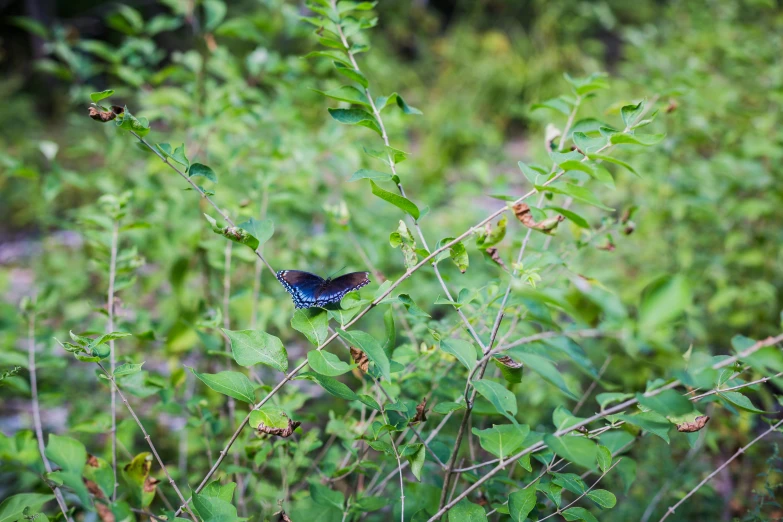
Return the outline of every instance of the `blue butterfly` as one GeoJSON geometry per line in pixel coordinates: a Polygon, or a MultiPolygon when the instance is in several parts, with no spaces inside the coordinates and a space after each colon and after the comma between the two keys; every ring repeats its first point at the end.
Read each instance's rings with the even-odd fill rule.
{"type": "Polygon", "coordinates": [[[353,272],[333,279],[329,278],[325,279],[315,274],[303,271],[293,270],[284,270],[277,272],[276,277],[292,296],[296,309],[323,306],[333,303],[338,303],[347,293],[358,289],[370,283],[367,272],[353,272]]]}

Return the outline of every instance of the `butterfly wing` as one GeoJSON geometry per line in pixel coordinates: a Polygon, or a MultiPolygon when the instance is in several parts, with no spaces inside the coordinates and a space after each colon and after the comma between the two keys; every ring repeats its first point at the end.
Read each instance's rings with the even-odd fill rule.
{"type": "Polygon", "coordinates": [[[291,294],[296,308],[308,308],[313,306],[317,306],[317,297],[326,281],[318,275],[307,272],[295,270],[283,270],[276,273],[276,277],[287,291],[291,294]]]}
{"type": "Polygon", "coordinates": [[[353,272],[326,282],[315,296],[316,300],[315,306],[323,306],[327,304],[339,302],[347,293],[358,289],[370,283],[368,276],[369,272],[353,272]]]}

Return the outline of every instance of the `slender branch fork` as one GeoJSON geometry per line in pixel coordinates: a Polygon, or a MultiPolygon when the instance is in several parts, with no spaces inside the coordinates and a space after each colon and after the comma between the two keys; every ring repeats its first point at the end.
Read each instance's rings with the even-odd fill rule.
{"type": "Polygon", "coordinates": [[[676,509],[727,466],[738,457],[744,453],[750,447],[766,436],[775,431],[783,425],[783,419],[781,419],[767,430],[738,450],[732,456],[706,477],[683,497],[681,500],[674,505],[669,507],[666,512],[662,517],[659,522],[664,521],[669,515],[674,514],[676,509]]]}
{"type": "MultiPolygon", "coordinates": [[[[509,464],[515,462],[524,456],[547,447],[543,442],[539,442],[504,460],[500,460],[498,465],[484,475],[441,509],[426,522],[434,522],[449,510],[461,500],[466,497],[485,482],[504,469],[509,464]]],[[[624,410],[638,403],[637,399],[633,398],[605,410],[564,429],[559,430],[552,435],[556,437],[561,437],[591,423],[624,410]]],[[[716,370],[730,365],[743,358],[763,348],[783,342],[783,333],[757,342],[753,345],[738,354],[713,365],[712,369],[716,370]]],[[[645,393],[644,397],[651,397],[659,394],[666,390],[676,388],[682,384],[680,380],[676,380],[664,386],[645,393]]]]}
{"type": "MultiPolygon", "coordinates": [[[[108,372],[106,368],[99,362],[95,362],[99,367],[115,389],[144,436],[145,439],[157,461],[180,500],[184,503],[185,499],[176,483],[171,476],[167,468],[161,458],[139,418],[120,389],[113,374],[108,372]]],[[[195,522],[199,520],[191,510],[189,506],[184,507],[195,522]]]]}
{"type": "MultiPolygon", "coordinates": [[[[109,276],[109,281],[107,294],[108,332],[114,332],[114,302],[116,271],[118,247],[119,221],[115,218],[113,222],[111,238],[109,276]]],[[[112,502],[116,501],[118,484],[117,459],[117,428],[116,405],[116,392],[113,386],[111,392],[111,444],[113,477],[112,502]]],[[[113,339],[109,341],[110,353],[110,369],[113,375],[116,368],[115,343],[113,339]]]]}
{"type": "Polygon", "coordinates": [[[558,508],[555,512],[540,519],[539,518],[539,522],[546,520],[561,513],[569,508],[582,498],[588,494],[604,477],[607,474],[616,466],[623,460],[620,458],[615,461],[588,489],[566,506],[562,508],[558,508]]]}
{"type": "MultiPolygon", "coordinates": [[[[31,311],[28,318],[28,362],[30,378],[31,401],[34,427],[40,455],[47,473],[52,473],[52,467],[45,453],[44,441],[37,386],[37,379],[35,357],[35,313],[31,311]]],[[[73,522],[71,517],[68,514],[68,509],[61,491],[57,486],[52,485],[53,493],[66,521],[73,522]]]]}

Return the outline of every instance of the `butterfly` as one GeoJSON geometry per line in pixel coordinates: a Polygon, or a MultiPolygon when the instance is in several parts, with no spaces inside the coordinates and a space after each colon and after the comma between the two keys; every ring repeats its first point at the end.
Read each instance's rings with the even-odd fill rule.
{"type": "Polygon", "coordinates": [[[315,274],[303,271],[293,270],[282,270],[276,273],[277,278],[288,292],[292,295],[296,309],[322,306],[333,303],[338,303],[347,293],[358,289],[370,283],[367,272],[357,272],[349,273],[333,279],[329,278],[325,279],[315,274]]]}

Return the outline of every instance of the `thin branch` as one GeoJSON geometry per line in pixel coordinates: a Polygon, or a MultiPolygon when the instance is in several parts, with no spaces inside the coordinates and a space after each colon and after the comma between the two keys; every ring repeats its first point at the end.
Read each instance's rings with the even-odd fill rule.
{"type": "MultiPolygon", "coordinates": [[[[138,426],[157,461],[180,500],[184,503],[185,499],[176,483],[173,479],[158,453],[156,448],[152,442],[150,437],[137,415],[120,389],[113,374],[110,374],[100,362],[95,362],[103,372],[106,377],[113,385],[126,407],[138,426]]],[[[199,520],[191,510],[189,506],[186,506],[188,513],[195,522],[199,520]]]]}
{"type": "MultiPolygon", "coordinates": [[[[117,219],[114,219],[112,228],[109,273],[109,282],[107,296],[108,328],[108,332],[114,332],[114,302],[116,271],[118,244],[119,223],[117,219]]],[[[112,467],[113,475],[112,502],[116,502],[118,485],[117,456],[117,428],[116,405],[116,391],[112,386],[111,393],[111,439],[112,467]]],[[[115,343],[112,338],[109,342],[110,352],[110,368],[113,375],[116,367],[115,343]]]]}
{"type": "MultiPolygon", "coordinates": [[[[45,453],[44,441],[39,402],[35,356],[35,313],[30,310],[28,318],[28,365],[30,380],[32,413],[35,432],[40,455],[47,473],[52,473],[52,467],[45,453]]],[[[52,485],[53,493],[66,521],[72,522],[72,518],[68,514],[68,509],[61,491],[59,487],[52,485]]]]}
{"type": "MultiPolygon", "coordinates": [[[[500,460],[497,466],[485,474],[454,499],[438,511],[428,522],[434,522],[469,494],[506,467],[510,463],[515,462],[525,455],[535,452],[545,447],[544,442],[539,442],[504,460],[500,460]]],[[[624,410],[638,402],[635,397],[605,410],[566,428],[559,430],[552,435],[556,437],[561,437],[595,421],[624,410]]],[[[773,345],[783,341],[783,334],[773,337],[769,337],[756,343],[734,356],[725,359],[713,365],[711,369],[718,369],[729,366],[738,360],[751,354],[765,347],[773,345]]],[[[657,395],[666,390],[674,388],[682,384],[678,379],[664,386],[645,393],[644,397],[651,397],[657,395]]]]}
{"type": "Polygon", "coordinates": [[[746,445],[742,447],[728,459],[691,490],[678,502],[674,505],[669,507],[667,511],[659,521],[660,522],[664,521],[669,515],[674,514],[676,509],[721,471],[726,467],[734,460],[742,454],[749,448],[764,437],[777,430],[783,423],[783,419],[781,419],[767,430],[758,436],[746,445]]]}
{"type": "Polygon", "coordinates": [[[589,397],[592,392],[595,388],[609,365],[612,359],[612,355],[606,356],[606,358],[595,379],[593,379],[589,387],[585,391],[582,395],[571,413],[575,416],[581,408],[589,397]]]}
{"type": "Polygon", "coordinates": [[[547,519],[557,515],[568,509],[578,501],[589,493],[604,477],[607,474],[623,459],[621,457],[609,467],[589,488],[578,497],[570,503],[564,507],[559,509],[555,512],[538,520],[541,522],[547,519]]]}
{"type": "Polygon", "coordinates": [[[735,390],[752,386],[758,384],[763,383],[775,378],[781,377],[783,376],[783,372],[779,372],[779,373],[750,382],[727,388],[718,389],[718,388],[694,397],[690,398],[691,401],[696,401],[708,396],[719,393],[735,390]]]}

